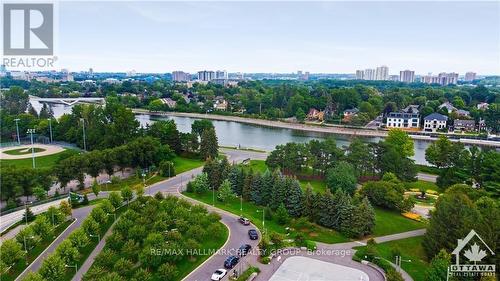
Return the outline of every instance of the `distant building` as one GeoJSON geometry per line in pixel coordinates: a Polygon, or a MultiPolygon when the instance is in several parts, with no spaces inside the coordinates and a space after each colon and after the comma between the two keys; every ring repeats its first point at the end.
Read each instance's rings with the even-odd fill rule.
{"type": "Polygon", "coordinates": [[[413,83],[415,80],[415,72],[410,70],[403,70],[405,71],[400,71],[399,79],[401,82],[408,83],[413,83]]]}
{"type": "Polygon", "coordinates": [[[470,112],[466,110],[459,109],[457,111],[456,109],[456,113],[460,116],[464,116],[466,117],[470,116],[470,112]]]}
{"type": "Polygon", "coordinates": [[[172,74],[172,80],[176,82],[186,82],[191,80],[191,75],[188,73],[181,71],[173,71],[172,74]]]}
{"type": "Polygon", "coordinates": [[[198,74],[198,80],[203,81],[211,81],[211,80],[215,79],[215,72],[213,71],[209,71],[205,70],[203,71],[199,71],[198,74]]]}
{"type": "Polygon", "coordinates": [[[422,76],[421,81],[422,83],[431,84],[439,84],[443,86],[450,85],[450,84],[455,85],[457,84],[458,80],[458,73],[454,73],[454,72],[450,73],[446,73],[442,72],[444,73],[439,73],[438,76],[434,76],[430,75],[422,76]]]}
{"type": "Polygon", "coordinates": [[[489,108],[489,104],[484,102],[482,102],[476,105],[476,106],[478,110],[485,110],[489,108]]]}
{"type": "Polygon", "coordinates": [[[409,105],[400,111],[403,111],[401,112],[408,113],[414,113],[418,114],[419,112],[419,110],[420,106],[418,105],[409,105]]]}
{"type": "Polygon", "coordinates": [[[474,81],[476,78],[476,73],[474,72],[467,72],[465,75],[465,79],[463,80],[470,82],[474,81]]]}
{"type": "Polygon", "coordinates": [[[375,80],[375,69],[365,69],[364,72],[364,80],[375,80]]]}
{"type": "Polygon", "coordinates": [[[423,118],[425,119],[424,120],[424,131],[432,132],[436,132],[437,130],[441,130],[446,128],[446,125],[448,118],[447,116],[437,113],[433,113],[423,118]]]}
{"type": "Polygon", "coordinates": [[[215,110],[226,111],[228,107],[228,102],[222,97],[216,97],[214,104],[214,106],[213,104],[215,110]]]}
{"type": "Polygon", "coordinates": [[[364,78],[364,71],[362,70],[356,70],[356,79],[359,80],[363,80],[364,78]]]}
{"type": "Polygon", "coordinates": [[[323,112],[318,110],[314,108],[311,108],[308,113],[307,115],[307,119],[310,120],[316,120],[323,121],[324,114],[323,112]]]}
{"type": "Polygon", "coordinates": [[[446,108],[448,113],[450,113],[457,110],[458,109],[454,107],[451,103],[447,101],[447,102],[444,103],[438,106],[438,109],[446,108]]]}
{"type": "Polygon", "coordinates": [[[455,118],[453,128],[454,126],[454,130],[467,131],[474,131],[476,126],[475,121],[473,120],[464,120],[456,119],[455,118]]]}
{"type": "Polygon", "coordinates": [[[400,76],[398,75],[390,75],[389,78],[390,82],[391,81],[397,82],[400,81],[400,76]]]}
{"type": "Polygon", "coordinates": [[[226,70],[217,70],[215,74],[215,79],[226,79],[226,80],[228,79],[228,75],[226,70]]]}
{"type": "Polygon", "coordinates": [[[389,68],[386,66],[381,66],[376,68],[375,76],[375,80],[388,80],[389,76],[389,68]]]}
{"type": "Polygon", "coordinates": [[[420,127],[419,122],[420,124],[420,115],[416,113],[393,112],[392,112],[388,114],[386,123],[386,127],[391,128],[418,128],[420,127]]]}
{"type": "Polygon", "coordinates": [[[168,107],[172,109],[176,107],[177,102],[174,100],[170,98],[162,98],[161,100],[163,104],[167,105],[168,107]]]}
{"type": "Polygon", "coordinates": [[[352,108],[354,109],[348,109],[344,110],[343,114],[344,118],[347,117],[355,116],[360,111],[356,108],[352,108]]]}

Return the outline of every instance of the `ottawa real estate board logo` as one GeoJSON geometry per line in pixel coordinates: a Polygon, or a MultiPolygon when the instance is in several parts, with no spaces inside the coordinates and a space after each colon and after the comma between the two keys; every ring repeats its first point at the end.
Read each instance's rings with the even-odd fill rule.
{"type": "Polygon", "coordinates": [[[3,63],[6,67],[17,68],[25,68],[36,67],[41,68],[53,66],[54,58],[54,20],[54,3],[2,3],[3,17],[3,63]]]}
{"type": "Polygon", "coordinates": [[[452,253],[455,257],[455,264],[452,264],[448,269],[449,275],[456,276],[495,276],[495,264],[490,264],[482,261],[486,259],[491,262],[492,258],[495,254],[495,253],[474,230],[471,230],[467,236],[463,239],[458,239],[458,244],[452,253]]]}

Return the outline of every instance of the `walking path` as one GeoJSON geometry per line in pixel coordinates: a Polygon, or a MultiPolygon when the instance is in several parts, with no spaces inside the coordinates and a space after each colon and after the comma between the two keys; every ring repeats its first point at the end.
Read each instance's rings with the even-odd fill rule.
{"type": "MultiPolygon", "coordinates": [[[[22,159],[31,158],[32,156],[31,150],[32,146],[30,145],[22,145],[18,146],[0,148],[0,159],[5,160],[22,159]],[[24,149],[28,152],[25,154],[21,154],[17,155],[9,154],[5,153],[5,151],[15,150],[19,150],[24,149]]],[[[35,157],[45,156],[55,154],[61,152],[65,150],[63,146],[40,144],[36,143],[32,147],[44,149],[43,151],[37,152],[34,153],[35,157]]]]}

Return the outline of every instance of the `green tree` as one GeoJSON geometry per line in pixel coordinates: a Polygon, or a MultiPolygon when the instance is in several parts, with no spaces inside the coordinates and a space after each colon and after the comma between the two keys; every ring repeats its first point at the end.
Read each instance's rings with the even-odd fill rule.
{"type": "Polygon", "coordinates": [[[391,129],[388,134],[387,139],[386,137],[385,142],[395,147],[398,152],[404,157],[409,157],[414,156],[414,148],[413,141],[406,132],[400,129],[391,129]]]}
{"type": "Polygon", "coordinates": [[[96,235],[100,233],[100,227],[98,223],[91,217],[86,218],[82,224],[82,227],[84,231],[88,236],[92,235],[96,235]]]}
{"type": "Polygon", "coordinates": [[[37,199],[38,200],[43,200],[47,198],[47,191],[42,188],[42,187],[37,186],[33,188],[33,194],[37,199]]]}
{"type": "Polygon", "coordinates": [[[153,137],[159,139],[161,143],[167,145],[177,153],[181,153],[181,142],[179,132],[177,129],[176,123],[172,120],[158,120],[149,126],[148,130],[148,134],[153,137]]]}
{"type": "Polygon", "coordinates": [[[202,135],[205,130],[214,129],[214,125],[213,124],[210,120],[203,119],[201,120],[196,120],[192,123],[191,127],[192,133],[200,137],[202,136],[202,135]]]}
{"type": "Polygon", "coordinates": [[[68,237],[69,241],[71,241],[71,244],[78,249],[81,249],[85,247],[90,242],[89,238],[85,232],[82,228],[78,228],[78,229],[72,232],[68,237]]]}
{"type": "Polygon", "coordinates": [[[201,156],[205,159],[211,158],[212,159],[216,159],[218,155],[218,142],[215,130],[212,128],[210,129],[204,130],[201,137],[200,150],[201,156]]]}
{"type": "Polygon", "coordinates": [[[355,174],[354,166],[346,162],[342,161],[338,163],[333,169],[328,170],[326,182],[329,189],[334,192],[338,189],[340,189],[351,195],[355,193],[357,181],[355,174]]]}
{"type": "Polygon", "coordinates": [[[26,281],[45,281],[45,280],[41,275],[40,273],[36,272],[29,272],[23,280],[26,281]]]}
{"type": "Polygon", "coordinates": [[[296,117],[298,121],[304,121],[306,117],[306,115],[303,109],[302,108],[298,108],[295,114],[296,117]]]}
{"type": "Polygon", "coordinates": [[[451,255],[449,254],[444,250],[440,250],[438,254],[433,258],[430,264],[430,266],[427,270],[425,276],[425,280],[428,281],[438,281],[445,280],[447,279],[448,267],[450,266],[451,262],[451,255]]]}
{"type": "Polygon", "coordinates": [[[157,271],[158,276],[163,280],[168,281],[175,280],[176,276],[178,275],[178,271],[176,266],[173,264],[167,263],[161,264],[157,271]]]}
{"type": "Polygon", "coordinates": [[[218,197],[219,200],[223,202],[226,202],[231,199],[235,197],[236,197],[231,188],[231,183],[227,179],[223,181],[219,188],[218,197]]]}
{"type": "Polygon", "coordinates": [[[195,193],[204,193],[210,189],[210,186],[208,176],[206,173],[202,173],[196,177],[193,183],[195,193]]]}
{"type": "Polygon", "coordinates": [[[22,114],[27,110],[29,97],[28,92],[22,88],[17,86],[12,86],[9,90],[2,93],[2,98],[0,102],[1,108],[6,111],[7,114],[13,115],[22,114]]]}
{"type": "Polygon", "coordinates": [[[373,229],[375,226],[375,212],[369,201],[367,197],[364,197],[360,204],[355,208],[353,216],[355,218],[351,222],[349,230],[351,236],[356,237],[362,237],[372,233],[373,229]]]}
{"type": "Polygon", "coordinates": [[[275,218],[278,223],[278,224],[283,225],[289,222],[290,218],[288,212],[283,203],[281,203],[277,209],[275,213],[275,218]]]}
{"type": "Polygon", "coordinates": [[[23,258],[25,253],[24,252],[20,243],[19,243],[14,239],[7,239],[1,244],[0,249],[0,259],[5,265],[9,266],[15,264],[15,263],[23,258]]]}
{"type": "Polygon", "coordinates": [[[123,199],[123,200],[127,202],[127,206],[129,203],[129,202],[133,197],[133,193],[130,187],[126,186],[121,189],[121,196],[123,199]]]}
{"type": "Polygon", "coordinates": [[[64,263],[69,265],[72,264],[76,263],[79,257],[79,253],[77,248],[73,245],[71,241],[66,239],[62,241],[60,245],[56,248],[56,254],[60,256],[64,263]]]}
{"type": "Polygon", "coordinates": [[[44,215],[41,215],[37,216],[33,224],[33,229],[35,233],[43,239],[47,239],[53,235],[53,229],[50,223],[48,218],[44,215]]]}
{"type": "Polygon", "coordinates": [[[65,200],[62,200],[59,206],[59,211],[65,216],[71,216],[72,214],[72,210],[71,206],[69,202],[65,200]]]}
{"type": "Polygon", "coordinates": [[[35,218],[35,216],[29,207],[28,206],[25,210],[24,214],[23,215],[23,219],[21,219],[25,222],[27,221],[29,222],[33,221],[35,218]]]}
{"type": "Polygon", "coordinates": [[[98,196],[101,190],[100,191],[100,186],[98,184],[96,180],[94,180],[92,185],[91,187],[92,191],[96,197],[98,196]]]}
{"type": "Polygon", "coordinates": [[[57,254],[52,254],[47,257],[43,262],[40,268],[39,272],[45,280],[50,281],[57,281],[62,279],[65,274],[66,269],[65,266],[64,260],[57,254]]]}
{"type": "Polygon", "coordinates": [[[176,175],[175,172],[174,165],[175,164],[171,161],[164,160],[160,162],[159,166],[159,170],[162,176],[167,177],[172,177],[176,175]]]}
{"type": "Polygon", "coordinates": [[[111,203],[115,210],[122,206],[123,201],[122,197],[119,192],[114,191],[110,193],[108,199],[111,203]]]}

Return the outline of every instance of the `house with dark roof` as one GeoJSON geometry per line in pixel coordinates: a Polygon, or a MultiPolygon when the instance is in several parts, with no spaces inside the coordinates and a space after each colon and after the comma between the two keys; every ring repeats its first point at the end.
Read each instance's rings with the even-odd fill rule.
{"type": "Polygon", "coordinates": [[[453,128],[454,126],[454,130],[465,131],[475,131],[476,127],[475,120],[464,120],[456,119],[455,118],[453,128]]]}
{"type": "Polygon", "coordinates": [[[392,112],[387,115],[386,126],[386,127],[391,128],[396,128],[409,129],[420,128],[420,115],[416,113],[394,112],[392,112]]]}
{"type": "Polygon", "coordinates": [[[438,130],[442,130],[446,128],[447,120],[448,122],[448,117],[444,115],[437,113],[433,113],[423,118],[425,119],[424,120],[424,128],[423,130],[427,132],[435,132],[438,130]]]}

